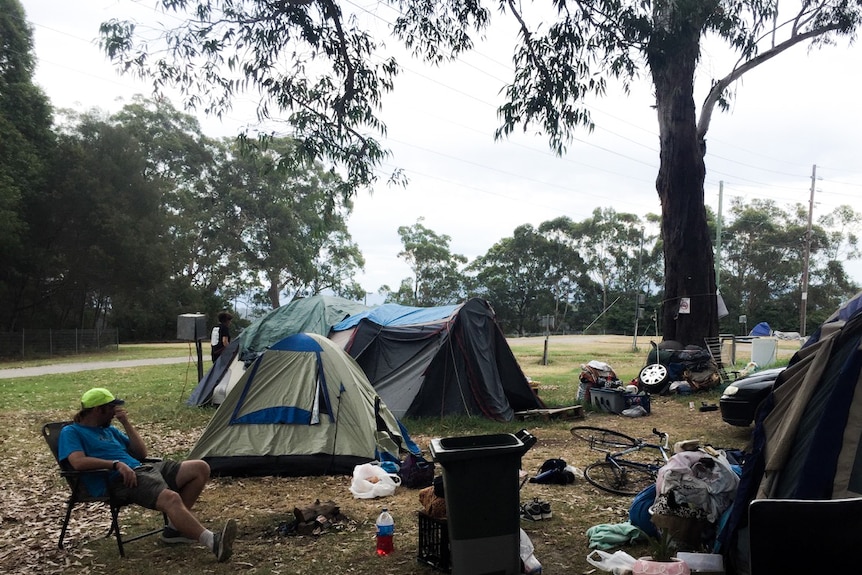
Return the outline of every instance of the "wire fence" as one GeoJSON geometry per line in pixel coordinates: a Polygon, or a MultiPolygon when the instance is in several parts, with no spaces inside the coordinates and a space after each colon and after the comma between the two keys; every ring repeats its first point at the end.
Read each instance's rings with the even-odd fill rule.
{"type": "Polygon", "coordinates": [[[25,360],[92,353],[98,351],[119,351],[118,331],[116,328],[99,330],[91,329],[56,330],[35,329],[16,332],[0,332],[0,358],[25,360]]]}

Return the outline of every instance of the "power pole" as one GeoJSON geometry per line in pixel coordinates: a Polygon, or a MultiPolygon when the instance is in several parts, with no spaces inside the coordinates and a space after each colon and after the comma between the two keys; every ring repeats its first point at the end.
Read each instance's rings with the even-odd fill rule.
{"type": "Polygon", "coordinates": [[[721,254],[721,247],[722,243],[721,239],[723,218],[722,214],[723,194],[723,179],[719,184],[718,209],[716,225],[716,236],[714,261],[716,285],[716,292],[720,293],[720,276],[721,254]]]}
{"type": "Polygon", "coordinates": [[[809,207],[805,245],[802,275],[800,317],[800,333],[804,339],[806,333],[806,322],[809,276],[810,251],[811,247],[812,227],[815,187],[816,189],[816,163],[812,169],[809,207]]]}
{"type": "Polygon", "coordinates": [[[641,232],[637,275],[638,285],[635,296],[635,318],[633,336],[632,351],[637,353],[638,349],[637,345],[638,327],[639,320],[642,310],[642,306],[645,301],[645,298],[641,292],[642,286],[640,282],[642,277],[642,261],[644,234],[644,230],[642,227],[641,232]]]}

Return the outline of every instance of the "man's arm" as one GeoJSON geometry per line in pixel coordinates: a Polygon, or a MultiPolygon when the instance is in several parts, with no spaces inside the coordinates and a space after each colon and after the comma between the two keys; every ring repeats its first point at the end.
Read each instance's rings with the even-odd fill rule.
{"type": "Polygon", "coordinates": [[[114,470],[114,461],[88,456],[82,451],[74,451],[68,455],[67,460],[74,470],[79,471],[110,470],[114,470]]]}
{"type": "Polygon", "coordinates": [[[145,443],[135,428],[128,419],[128,414],[125,408],[117,407],[115,411],[115,418],[121,423],[130,442],[128,448],[128,452],[134,457],[140,461],[146,458],[148,451],[145,443]]]}
{"type": "Polygon", "coordinates": [[[82,451],[73,451],[67,458],[71,466],[77,471],[106,470],[113,470],[119,472],[123,479],[123,483],[128,487],[134,487],[137,483],[136,476],[134,470],[125,463],[117,460],[109,460],[88,456],[82,451]]]}

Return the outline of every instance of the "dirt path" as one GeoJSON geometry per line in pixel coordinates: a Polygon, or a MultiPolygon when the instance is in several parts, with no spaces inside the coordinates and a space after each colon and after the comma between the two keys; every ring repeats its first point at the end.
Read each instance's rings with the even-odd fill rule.
{"type": "Polygon", "coordinates": [[[160,365],[180,363],[190,361],[189,357],[173,357],[171,358],[162,358],[131,360],[75,363],[46,365],[42,366],[18,368],[0,369],[0,379],[9,379],[86,371],[93,370],[123,368],[136,367],[150,365],[160,365]]]}

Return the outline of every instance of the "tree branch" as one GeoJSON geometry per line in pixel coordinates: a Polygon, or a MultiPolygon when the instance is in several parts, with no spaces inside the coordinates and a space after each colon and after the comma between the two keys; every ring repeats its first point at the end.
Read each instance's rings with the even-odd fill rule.
{"type": "Polygon", "coordinates": [[[532,34],[523,18],[515,5],[514,0],[506,0],[513,15],[518,22],[525,41],[525,45],[537,69],[547,83],[552,85],[553,79],[540,57],[536,53],[532,41],[532,34]]]}
{"type": "Polygon", "coordinates": [[[698,123],[697,134],[700,141],[704,140],[710,124],[713,111],[721,95],[728,86],[738,79],[745,73],[763,63],[778,55],[789,48],[808,40],[842,28],[841,23],[834,23],[824,27],[816,29],[800,34],[795,34],[785,41],[749,60],[737,67],[729,74],[715,83],[705,98],[698,123]]]}

